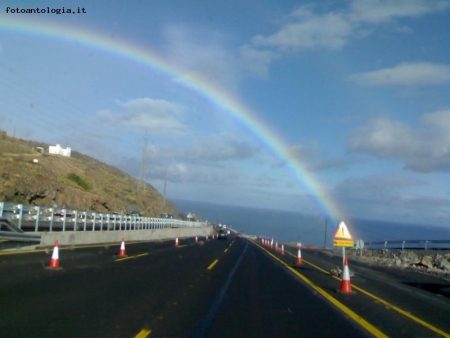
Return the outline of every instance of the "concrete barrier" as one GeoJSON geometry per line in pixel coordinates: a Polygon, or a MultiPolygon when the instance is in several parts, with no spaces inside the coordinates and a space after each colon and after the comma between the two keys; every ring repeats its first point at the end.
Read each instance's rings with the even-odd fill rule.
{"type": "Polygon", "coordinates": [[[62,232],[41,232],[41,242],[39,246],[44,247],[53,246],[56,239],[61,246],[68,245],[81,245],[107,243],[119,243],[123,237],[127,241],[145,241],[160,240],[190,237],[212,235],[214,230],[212,226],[208,226],[206,227],[184,228],[171,228],[144,230],[110,231],[84,232],[77,231],[77,232],[70,231],[62,232]]]}

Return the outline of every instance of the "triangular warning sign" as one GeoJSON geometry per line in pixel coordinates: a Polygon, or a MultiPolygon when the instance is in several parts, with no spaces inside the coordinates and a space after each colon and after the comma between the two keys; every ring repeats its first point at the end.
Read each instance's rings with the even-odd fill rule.
{"type": "Polygon", "coordinates": [[[342,220],[339,225],[337,230],[334,236],[334,239],[345,239],[352,240],[352,237],[345,223],[342,220]]]}

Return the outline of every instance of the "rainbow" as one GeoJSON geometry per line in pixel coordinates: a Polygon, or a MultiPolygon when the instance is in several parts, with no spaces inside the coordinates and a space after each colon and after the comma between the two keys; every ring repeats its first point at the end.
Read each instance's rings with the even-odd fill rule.
{"type": "Polygon", "coordinates": [[[164,59],[155,53],[136,44],[110,38],[105,34],[89,31],[79,27],[64,26],[53,23],[33,21],[28,17],[26,21],[16,17],[12,20],[4,15],[0,23],[0,29],[29,35],[36,35],[59,40],[73,40],[99,50],[142,65],[165,76],[176,78],[178,83],[227,113],[243,125],[245,129],[260,140],[286,164],[302,188],[310,194],[321,213],[332,219],[343,219],[340,209],[312,173],[308,172],[300,161],[292,157],[287,147],[279,136],[259,119],[252,110],[220,88],[214,86],[203,79],[193,74],[186,74],[174,64],[170,64],[164,59]]]}

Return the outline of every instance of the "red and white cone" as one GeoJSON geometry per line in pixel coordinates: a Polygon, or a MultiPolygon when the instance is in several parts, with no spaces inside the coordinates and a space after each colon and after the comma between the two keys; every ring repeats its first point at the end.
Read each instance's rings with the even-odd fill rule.
{"type": "Polygon", "coordinates": [[[298,254],[296,258],[295,265],[298,266],[302,265],[301,249],[302,248],[298,247],[298,254]]]}
{"type": "Polygon", "coordinates": [[[195,239],[195,243],[199,242],[198,241],[198,237],[196,235],[195,239]]]}
{"type": "Polygon", "coordinates": [[[125,245],[125,241],[123,237],[121,243],[121,244],[118,256],[121,257],[126,257],[127,255],[126,256],[125,245]]]}
{"type": "Polygon", "coordinates": [[[345,256],[344,263],[342,277],[341,288],[340,286],[339,292],[349,294],[353,293],[351,286],[350,278],[350,274],[348,265],[348,261],[346,257],[345,256]]]}
{"type": "Polygon", "coordinates": [[[175,242],[175,246],[178,246],[179,244],[178,237],[176,237],[175,242]]]}
{"type": "Polygon", "coordinates": [[[285,255],[284,247],[283,243],[281,246],[281,250],[280,254],[283,255],[285,255]]]}
{"type": "Polygon", "coordinates": [[[59,246],[58,240],[55,240],[54,247],[52,254],[51,260],[50,261],[50,265],[46,268],[48,269],[57,270],[62,269],[59,265],[59,249],[58,244],[59,246]]]}

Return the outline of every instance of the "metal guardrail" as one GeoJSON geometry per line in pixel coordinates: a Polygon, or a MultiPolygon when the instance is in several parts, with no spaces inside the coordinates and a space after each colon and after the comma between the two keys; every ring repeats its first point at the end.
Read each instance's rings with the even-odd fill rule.
{"type": "Polygon", "coordinates": [[[11,219],[17,222],[18,229],[29,232],[56,231],[105,231],[144,230],[170,228],[203,227],[207,225],[207,222],[199,222],[185,221],[174,219],[170,219],[114,214],[92,212],[67,209],[61,209],[20,204],[16,204],[9,202],[0,202],[0,217],[11,219]]]}
{"type": "Polygon", "coordinates": [[[446,249],[446,250],[450,249],[450,240],[398,240],[394,241],[383,241],[365,242],[364,249],[403,249],[401,250],[410,249],[421,249],[426,250],[435,249],[437,250],[442,249],[446,249]]]}

